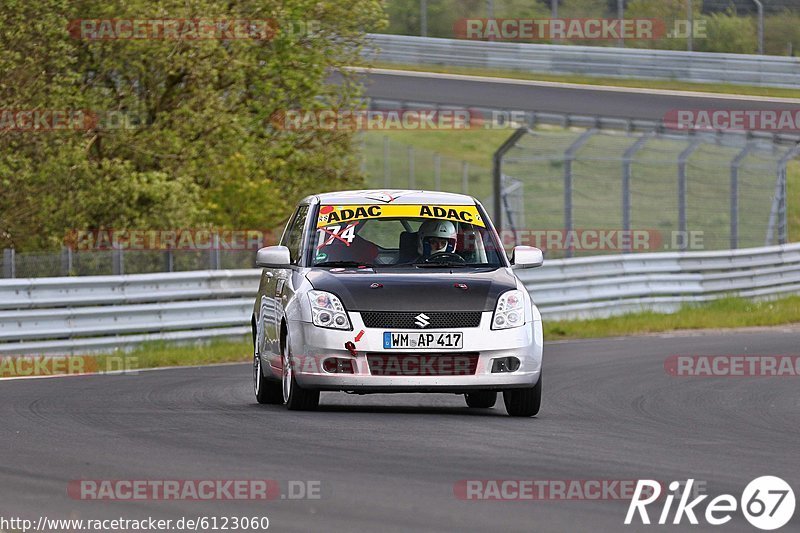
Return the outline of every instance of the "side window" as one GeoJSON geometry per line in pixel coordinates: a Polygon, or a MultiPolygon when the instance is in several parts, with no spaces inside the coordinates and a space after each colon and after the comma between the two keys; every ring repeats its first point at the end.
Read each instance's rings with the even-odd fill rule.
{"type": "Polygon", "coordinates": [[[308,206],[303,205],[298,208],[296,212],[284,233],[281,244],[289,248],[290,254],[291,264],[296,265],[298,264],[302,255],[302,244],[303,232],[306,216],[308,212],[308,206]]]}

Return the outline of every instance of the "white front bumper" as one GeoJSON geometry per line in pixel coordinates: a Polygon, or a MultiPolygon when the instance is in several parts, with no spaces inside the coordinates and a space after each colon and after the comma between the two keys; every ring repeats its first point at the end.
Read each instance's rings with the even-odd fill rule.
{"type": "Polygon", "coordinates": [[[540,377],[543,345],[541,321],[534,321],[517,328],[498,330],[490,330],[492,312],[483,312],[480,326],[473,328],[398,330],[387,328],[365,328],[359,312],[348,312],[354,330],[348,331],[319,328],[308,322],[294,321],[289,322],[290,342],[295,376],[299,386],[323,390],[384,391],[455,391],[478,389],[499,389],[534,386],[540,377]],[[366,353],[383,355],[400,354],[444,354],[477,353],[479,357],[476,372],[469,375],[371,375],[366,353]],[[383,331],[418,333],[457,332],[463,333],[463,348],[459,350],[429,349],[383,349],[383,331]],[[328,373],[323,370],[322,362],[332,356],[351,359],[355,373],[328,373]],[[493,359],[515,356],[520,360],[520,368],[513,372],[492,373],[493,359]],[[352,355],[344,346],[349,341],[355,343],[356,355],[352,355]],[[354,340],[363,331],[359,341],[354,340]]]}

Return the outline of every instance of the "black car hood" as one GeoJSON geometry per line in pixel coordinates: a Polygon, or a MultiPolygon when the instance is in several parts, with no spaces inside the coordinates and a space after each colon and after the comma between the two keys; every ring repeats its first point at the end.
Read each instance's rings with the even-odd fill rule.
{"type": "Polygon", "coordinates": [[[348,269],[336,272],[321,268],[313,268],[305,275],[315,289],[331,292],[339,297],[347,310],[358,311],[494,311],[499,294],[517,287],[515,276],[503,267],[491,271],[458,269],[416,270],[405,270],[398,272],[374,271],[370,269],[348,269]],[[466,285],[467,289],[456,287],[457,283],[466,285]],[[372,284],[381,284],[373,288],[372,284]]]}

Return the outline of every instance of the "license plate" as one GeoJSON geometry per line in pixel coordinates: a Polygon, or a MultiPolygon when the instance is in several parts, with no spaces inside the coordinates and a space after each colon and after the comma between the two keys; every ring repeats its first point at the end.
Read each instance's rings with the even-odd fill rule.
{"type": "Polygon", "coordinates": [[[384,332],[383,343],[384,349],[461,349],[463,341],[463,334],[459,332],[439,332],[435,333],[425,332],[384,332]]]}

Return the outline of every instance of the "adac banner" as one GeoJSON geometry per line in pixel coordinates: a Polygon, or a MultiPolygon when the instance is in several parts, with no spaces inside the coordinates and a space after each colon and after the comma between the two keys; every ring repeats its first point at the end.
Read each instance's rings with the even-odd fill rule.
{"type": "Polygon", "coordinates": [[[317,227],[321,227],[345,222],[384,218],[426,218],[446,220],[470,224],[481,227],[486,227],[475,205],[461,205],[393,204],[391,205],[320,205],[317,227]]]}

